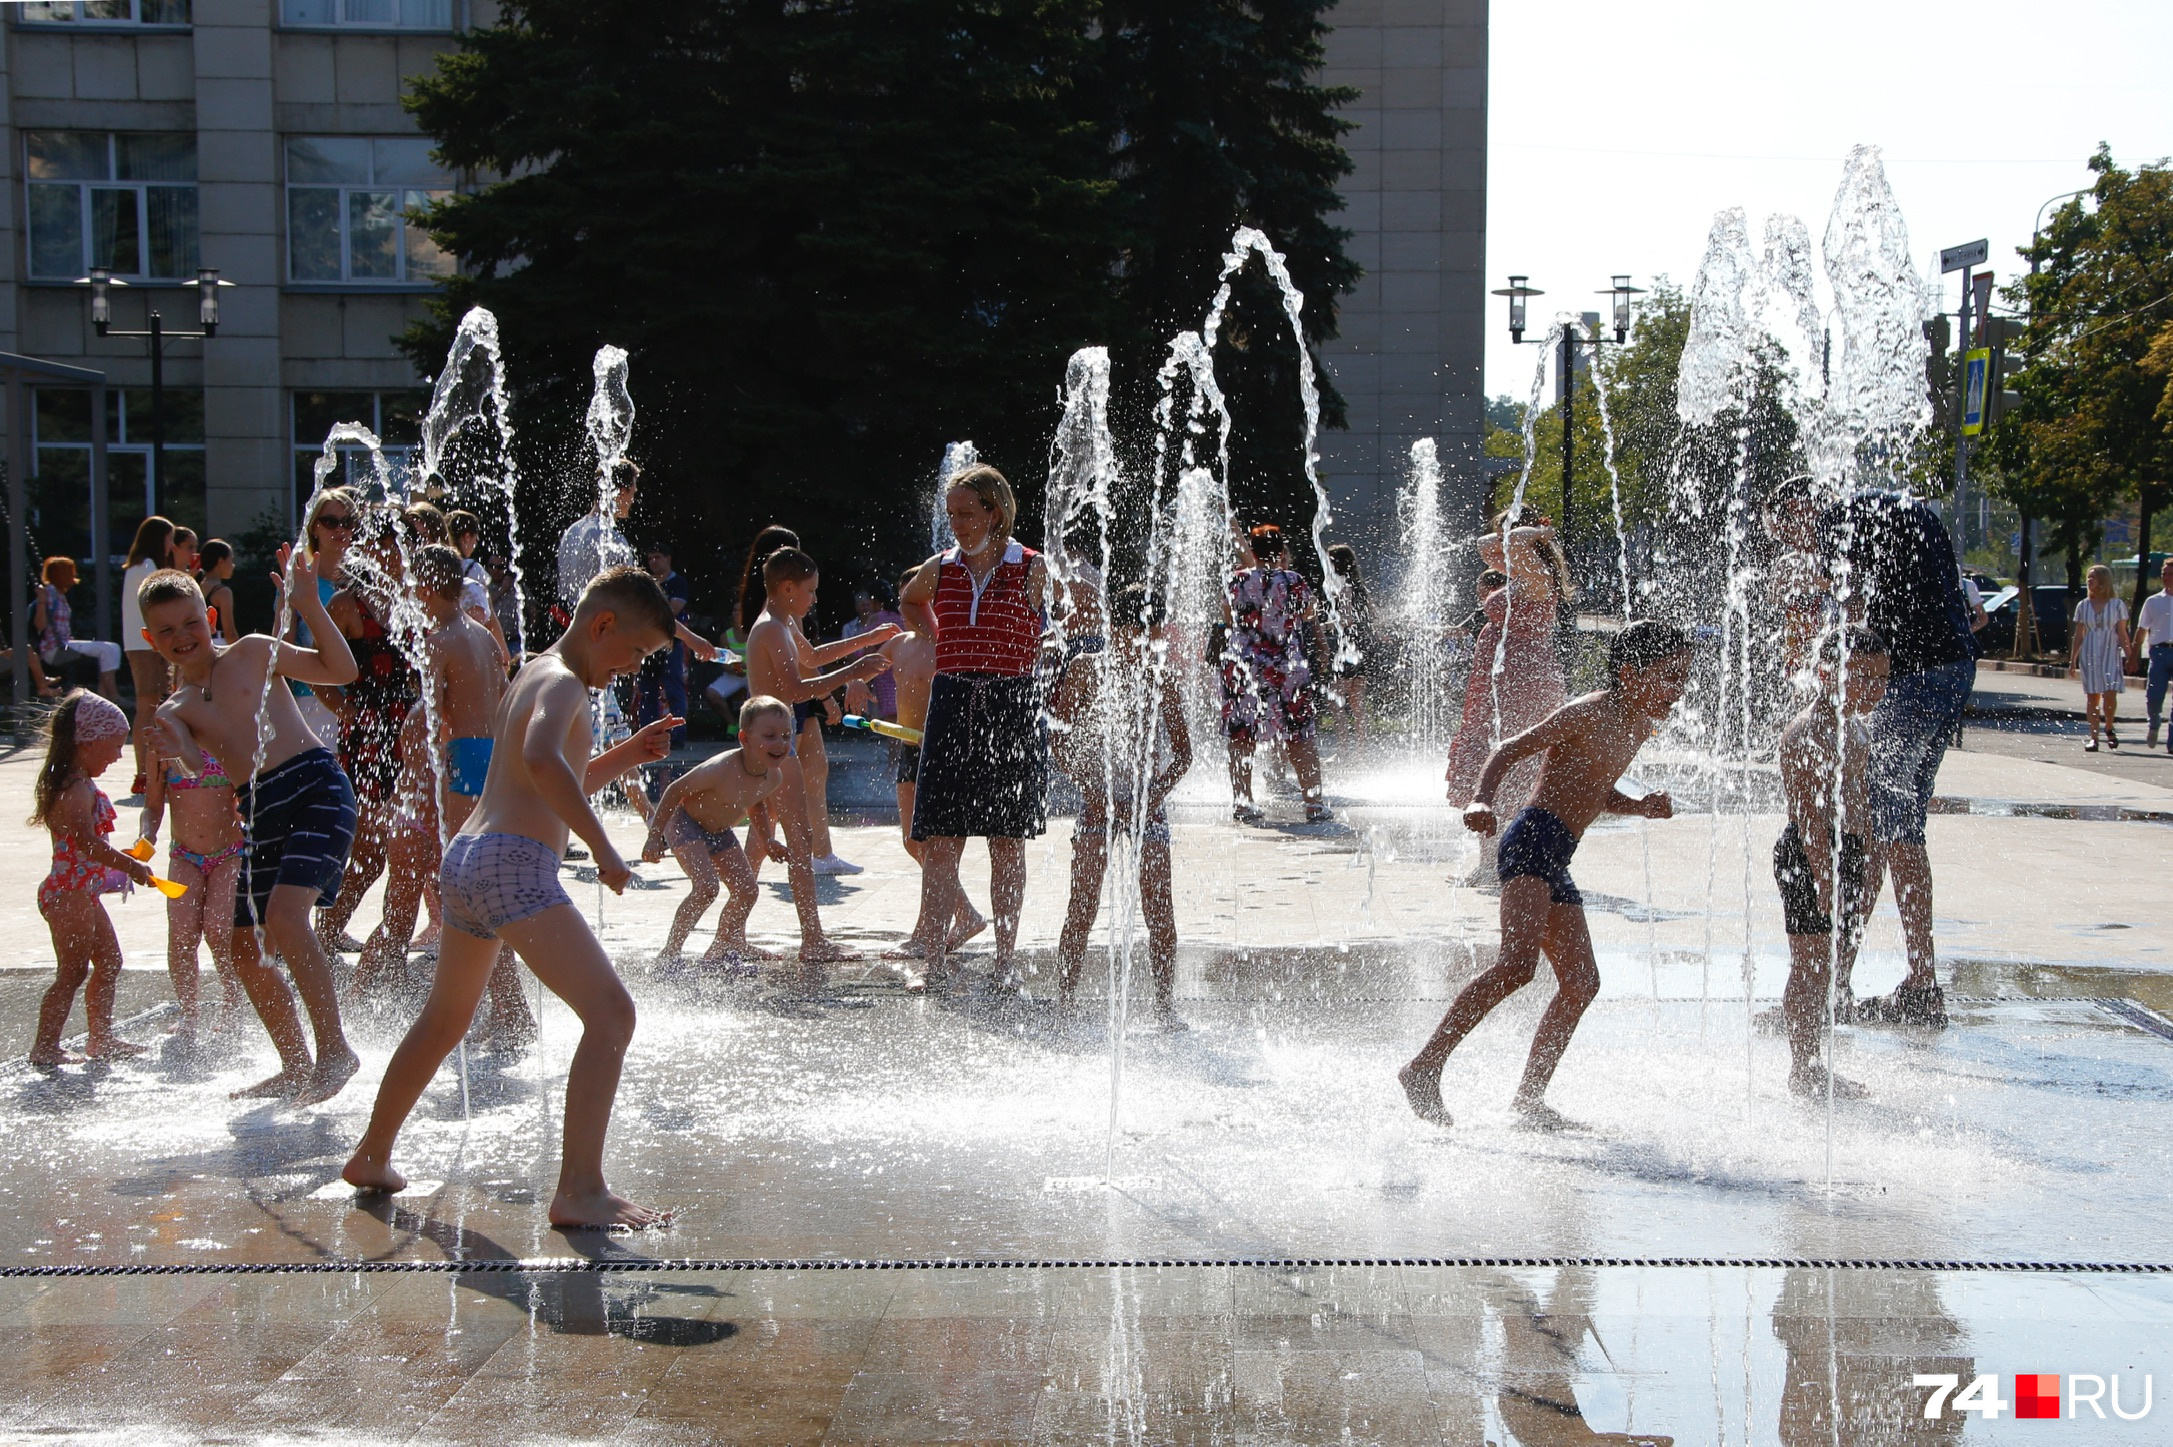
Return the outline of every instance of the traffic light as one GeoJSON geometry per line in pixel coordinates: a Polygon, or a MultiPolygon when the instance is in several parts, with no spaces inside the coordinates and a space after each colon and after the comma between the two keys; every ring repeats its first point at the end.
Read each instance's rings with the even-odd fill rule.
{"type": "Polygon", "coordinates": [[[1938,415],[1956,405],[1950,401],[1951,384],[1948,373],[1947,354],[1951,341],[1949,322],[1945,314],[1941,312],[1923,323],[1923,332],[1928,344],[1925,372],[1928,394],[1934,415],[1938,415]]]}
{"type": "Polygon", "coordinates": [[[1992,317],[1984,321],[1983,339],[1992,352],[1987,387],[1988,414],[1991,419],[1995,419],[2020,402],[2020,395],[2007,384],[2027,365],[2028,357],[2017,349],[2026,335],[2027,324],[2020,319],[1992,317]]]}

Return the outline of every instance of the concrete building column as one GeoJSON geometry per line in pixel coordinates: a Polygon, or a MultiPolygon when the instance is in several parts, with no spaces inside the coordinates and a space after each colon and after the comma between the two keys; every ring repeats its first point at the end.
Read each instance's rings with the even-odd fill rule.
{"type": "MultiPolygon", "coordinates": [[[[1435,438],[1447,478],[1452,525],[1475,519],[1485,496],[1481,473],[1488,0],[1345,0],[1331,13],[1324,84],[1355,86],[1362,95],[1345,113],[1358,127],[1345,141],[1357,169],[1341,186],[1346,205],[1337,220],[1352,231],[1351,253],[1367,274],[1342,302],[1340,336],[1324,350],[1328,370],[1349,405],[1349,431],[1322,434],[1323,469],[1339,519],[1333,533],[1368,553],[1388,547],[1395,535],[1395,499],[1414,439],[1435,438]]],[[[1400,559],[1382,559],[1392,573],[1400,559]]]]}
{"type": "Polygon", "coordinates": [[[237,286],[222,293],[220,333],[203,347],[208,523],[212,531],[230,536],[254,523],[269,505],[283,513],[290,509],[280,345],[282,171],[275,117],[273,0],[196,0],[193,6],[202,264],[217,268],[237,286]]]}

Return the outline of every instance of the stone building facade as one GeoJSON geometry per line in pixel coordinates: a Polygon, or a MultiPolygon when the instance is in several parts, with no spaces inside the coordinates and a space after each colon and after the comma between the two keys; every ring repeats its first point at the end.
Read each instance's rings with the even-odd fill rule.
{"type": "MultiPolygon", "coordinates": [[[[494,18],[488,0],[39,0],[0,8],[0,230],[0,349],[104,369],[110,377],[111,547],[120,552],[147,507],[227,537],[266,520],[288,526],[329,423],[360,418],[393,443],[412,442],[420,379],[390,341],[417,315],[446,259],[401,218],[406,207],[457,182],[435,172],[399,96],[467,26],[494,18]],[[82,275],[104,265],[129,283],[113,295],[113,326],[139,329],[154,306],[170,328],[194,329],[198,267],[215,267],[225,283],[216,338],[167,342],[163,407],[166,476],[150,477],[151,370],[143,342],[94,335],[82,275]]],[[[1359,88],[1344,220],[1366,277],[1345,303],[1327,364],[1349,405],[1350,429],[1321,439],[1341,537],[1382,542],[1411,440],[1435,436],[1451,469],[1479,452],[1487,0],[1344,0],[1335,13],[1327,80],[1359,88]]],[[[30,435],[29,521],[32,552],[88,556],[88,392],[39,387],[24,419],[30,435]]]]}
{"type": "Polygon", "coordinates": [[[1389,542],[1412,441],[1434,437],[1447,476],[1451,517],[1475,519],[1485,493],[1481,470],[1489,0],[1341,0],[1332,17],[1325,82],[1358,88],[1362,97],[1345,113],[1358,127],[1345,141],[1356,169],[1344,182],[1342,224],[1353,232],[1349,250],[1366,275],[1340,305],[1340,336],[1325,349],[1328,368],[1348,405],[1348,430],[1322,434],[1322,472],[1337,516],[1332,534],[1377,549],[1389,542]]]}

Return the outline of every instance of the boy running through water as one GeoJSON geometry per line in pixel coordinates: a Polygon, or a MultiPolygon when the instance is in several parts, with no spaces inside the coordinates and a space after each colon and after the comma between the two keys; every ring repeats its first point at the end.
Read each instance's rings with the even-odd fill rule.
{"type": "Polygon", "coordinates": [[[317,645],[307,648],[255,633],[228,645],[215,643],[201,590],[188,574],[168,569],[146,577],[138,591],[144,637],[176,674],[178,686],[155,714],[155,753],[176,759],[185,774],[201,774],[206,751],[230,780],[247,780],[236,791],[236,808],[250,835],[235,901],[233,966],[281,1056],[282,1070],[241,1095],[291,1098],[302,1105],[336,1096],[361,1063],[344,1037],[332,969],[314,929],[312,910],[336,898],[356,825],[355,795],[336,759],[308,728],[289,689],[269,685],[273,675],[314,686],[341,687],[358,676],[354,657],[317,593],[314,561],[308,553],[282,548],[280,585],[317,645]],[[264,962],[256,930],[259,925],[292,974],[316,1037],[313,1063],[287,983],[264,962]]]}
{"type": "Polygon", "coordinates": [[[1887,644],[1874,630],[1856,625],[1830,631],[1816,644],[1818,695],[1784,730],[1779,745],[1780,768],[1789,821],[1774,849],[1774,872],[1781,894],[1791,965],[1782,1005],[1792,1058],[1789,1088],[1798,1095],[1856,1098],[1865,1093],[1859,1084],[1833,1077],[1819,1059],[1826,1038],[1828,982],[1832,977],[1836,1020],[1853,1018],[1849,983],[1864,924],[1876,896],[1867,897],[1871,738],[1869,716],[1886,693],[1889,671],[1887,644]],[[1839,892],[1835,888],[1835,832],[1839,830],[1839,892]]]}
{"type": "Polygon", "coordinates": [[[770,696],[747,699],[739,711],[738,748],[721,752],[671,782],[656,803],[642,857],[645,862],[660,862],[667,849],[678,859],[691,885],[689,897],[679,906],[657,964],[665,970],[679,967],[686,938],[718,895],[720,877],[729,895],[709,948],[698,963],[748,977],[756,974],[755,958],[777,958],[750,945],[744,929],[759,892],[755,872],[733,829],[744,821],[756,839],[769,839],[771,802],[784,783],[784,765],[791,757],[794,717],[790,705],[770,696]]]}
{"type": "Polygon", "coordinates": [[[589,693],[629,673],[673,636],[671,608],[654,580],[639,568],[615,566],[590,581],[563,636],[524,666],[503,704],[481,798],[446,852],[440,880],[445,922],[435,982],[421,1013],[388,1064],[365,1136],[341,1174],[357,1188],[397,1193],[407,1181],[389,1162],[396,1135],[441,1064],[468,1029],[502,942],[511,945],[541,981],[572,1008],[584,1027],[567,1079],[561,1171],[547,1219],[561,1229],[666,1225],[669,1215],[618,1197],[603,1178],[603,1148],[624,1057],[635,1025],[635,1006],[602,947],[559,883],[560,862],[570,830],[589,846],[601,882],[619,894],[632,876],[588,801],[591,794],[630,769],[666,758],[675,717],[662,718],[594,757],[589,693]]]}
{"type": "MultiPolygon", "coordinates": [[[[1090,934],[1098,914],[1108,865],[1110,835],[1137,827],[1140,844],[1137,865],[1141,912],[1146,923],[1157,1025],[1175,1033],[1189,1028],[1173,1009],[1177,939],[1172,891],[1171,832],[1163,803],[1193,763],[1192,743],[1173,669],[1156,651],[1165,616],[1161,597],[1137,582],[1112,597],[1107,631],[1112,648],[1101,657],[1076,660],[1049,705],[1056,760],[1082,791],[1083,805],[1074,828],[1070,903],[1058,946],[1060,1007],[1073,1002],[1090,934]],[[1112,717],[1106,687],[1121,677],[1141,677],[1153,698],[1154,736],[1117,738],[1113,770],[1104,774],[1104,730],[1123,722],[1112,717]]],[[[1111,991],[1118,983],[1112,967],[1111,991]]]]}
{"type": "MultiPolygon", "coordinates": [[[[845,640],[802,651],[800,623],[814,604],[821,575],[814,560],[799,548],[785,547],[768,554],[761,567],[766,601],[748,636],[745,656],[750,697],[770,696],[793,706],[821,699],[845,682],[870,679],[890,668],[888,660],[875,653],[824,672],[810,672],[835,659],[886,644],[899,630],[885,623],[845,640]]],[[[776,797],[784,828],[788,877],[802,930],[801,985],[810,989],[822,983],[821,965],[858,959],[858,953],[824,937],[817,905],[808,798],[795,740],[794,751],[782,764],[784,786],[776,797]]]]}
{"type": "Polygon", "coordinates": [[[1598,992],[1599,977],[1579,892],[1567,869],[1583,833],[1601,812],[1670,818],[1672,802],[1661,792],[1630,800],[1614,787],[1649,735],[1682,695],[1691,664],[1690,640],[1673,625],[1644,619],[1615,634],[1608,651],[1609,684],[1604,690],[1573,700],[1530,729],[1503,741],[1488,759],[1464,818],[1467,829],[1490,835],[1497,826],[1491,803],[1509,769],[1526,758],[1544,756],[1534,799],[1503,832],[1497,857],[1501,892],[1501,939],[1498,962],[1462,990],[1425,1047],[1398,1074],[1410,1104],[1422,1119],[1444,1126],[1452,1124],[1439,1092],[1446,1057],[1490,1012],[1533,979],[1542,951],[1554,964],[1559,986],[1541,1019],[1514,1105],[1527,1126],[1559,1130],[1572,1124],[1543,1102],[1546,1089],[1581,1016],[1598,992]]]}

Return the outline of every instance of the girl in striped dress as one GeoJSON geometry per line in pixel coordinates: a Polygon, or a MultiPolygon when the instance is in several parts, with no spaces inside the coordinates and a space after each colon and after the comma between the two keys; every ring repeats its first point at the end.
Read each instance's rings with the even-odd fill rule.
{"type": "Polygon", "coordinates": [[[2098,751],[2101,716],[2108,745],[2117,750],[2121,745],[2115,729],[2115,715],[2119,694],[2124,691],[2124,664],[2128,643],[2128,613],[2126,603],[2114,596],[2111,570],[2102,564],[2091,568],[2086,577],[2087,596],[2076,608],[2071,631],[2070,658],[2086,692],[2086,712],[2090,733],[2085,751],[2098,751]]]}

